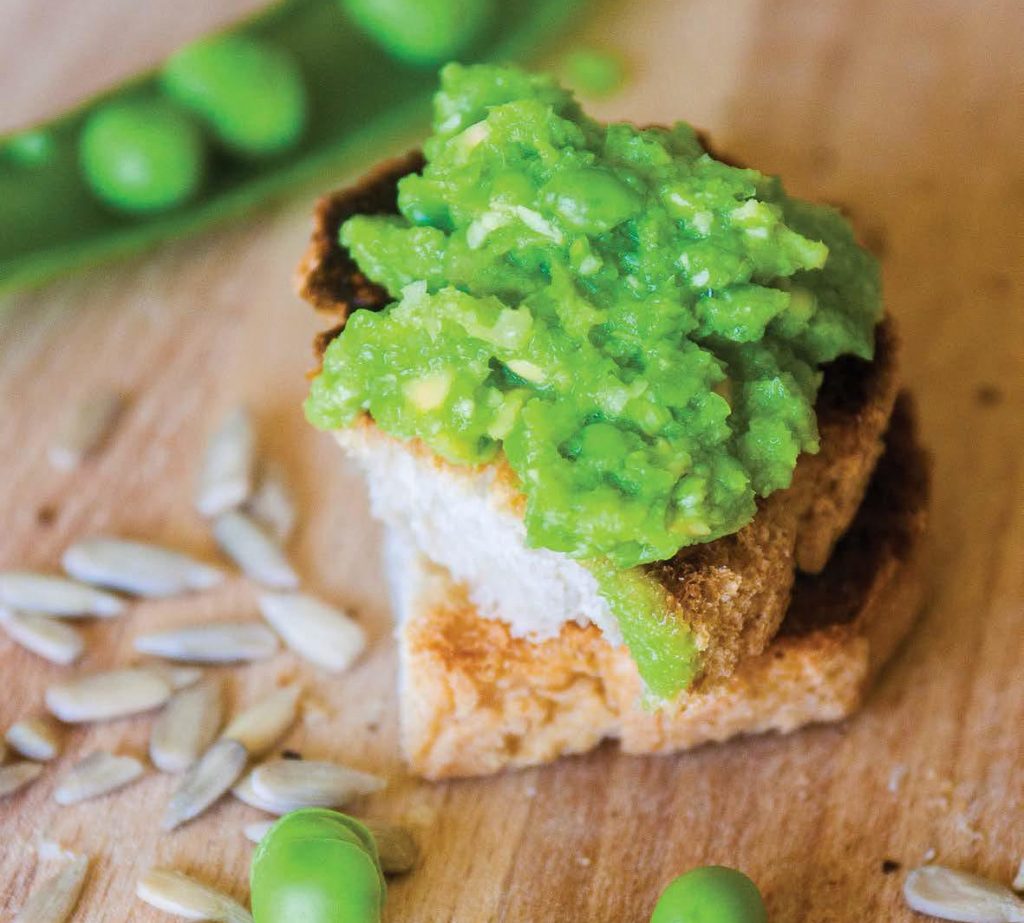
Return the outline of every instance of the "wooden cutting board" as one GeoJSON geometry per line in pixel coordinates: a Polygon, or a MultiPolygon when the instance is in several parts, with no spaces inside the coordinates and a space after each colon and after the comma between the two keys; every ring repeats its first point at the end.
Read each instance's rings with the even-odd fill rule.
{"type": "MultiPolygon", "coordinates": [[[[906,335],[906,379],[919,396],[925,436],[937,459],[931,600],[912,639],[887,670],[863,714],[848,722],[783,738],[754,739],[671,758],[627,758],[611,747],[555,766],[491,779],[434,785],[407,778],[397,756],[388,615],[374,526],[359,481],[299,412],[315,320],[291,293],[290,273],[306,237],[312,192],[229,228],[65,280],[4,304],[0,320],[0,567],[54,567],[71,538],[99,531],[154,539],[213,558],[210,536],[190,505],[197,456],[216,417],[240,399],[254,408],[264,450],[282,461],[298,488],[303,521],[292,552],[308,586],[357,612],[373,636],[372,652],[347,678],[331,679],[288,657],[231,672],[233,699],[242,704],[284,676],[299,676],[311,693],[305,718],[286,743],[306,756],[335,758],[389,775],[390,789],[357,808],[375,817],[402,819],[417,831],[426,855],[420,868],[391,886],[387,919],[412,923],[646,923],[657,893],[672,876],[703,862],[739,866],[758,882],[778,923],[912,919],[899,897],[904,871],[929,856],[1009,882],[1024,854],[1024,266],[1022,146],[1024,139],[1024,8],[1018,0],[646,0],[611,4],[586,28],[588,36],[626,51],[634,81],[599,113],[648,122],[684,117],[711,130],[722,146],[742,159],[786,176],[793,191],[850,204],[866,237],[885,255],[888,300],[906,335]],[[107,384],[125,389],[132,402],[106,452],[73,474],[58,474],[46,463],[46,450],[66,403],[107,384]]],[[[61,809],[51,800],[56,774],[95,747],[144,755],[150,719],[141,718],[72,733],[60,763],[26,794],[0,803],[0,916],[9,920],[47,867],[35,865],[33,843],[43,836],[96,857],[77,921],[165,920],[134,900],[134,881],[152,863],[191,871],[245,899],[250,847],[240,832],[258,813],[230,799],[173,836],[155,830],[173,781],[152,772],[133,787],[97,802],[61,809]]],[[[0,47],[3,126],[42,116],[158,58],[177,44],[249,7],[249,0],[214,5],[194,0],[4,0],[0,47]]],[[[86,669],[126,662],[135,633],[209,614],[248,616],[255,610],[252,589],[237,581],[209,597],[138,605],[123,620],[90,626],[86,669]]],[[[40,708],[43,688],[65,673],[0,640],[0,727],[40,708]]]]}

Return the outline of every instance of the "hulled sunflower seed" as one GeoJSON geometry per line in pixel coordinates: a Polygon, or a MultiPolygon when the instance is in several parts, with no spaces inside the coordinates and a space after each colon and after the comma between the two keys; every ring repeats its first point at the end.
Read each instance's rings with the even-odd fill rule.
{"type": "Polygon", "coordinates": [[[19,913],[14,919],[14,923],[63,923],[70,918],[78,903],[88,872],[89,858],[81,855],[72,857],[57,874],[47,879],[32,892],[19,913]]]}
{"type": "Polygon", "coordinates": [[[143,773],[143,765],[136,759],[129,756],[116,755],[103,751],[95,751],[71,767],[60,779],[54,794],[55,801],[64,807],[107,794],[123,787],[139,778],[143,773]]]}
{"type": "Polygon", "coordinates": [[[62,559],[63,568],[71,576],[86,583],[123,591],[135,595],[153,597],[165,597],[196,590],[208,589],[220,583],[224,578],[222,571],[184,554],[147,543],[102,537],[94,537],[75,543],[66,550],[62,559]]]}
{"type": "Polygon", "coordinates": [[[420,854],[418,844],[410,831],[405,827],[373,821],[362,821],[374,837],[377,847],[382,870],[388,875],[398,875],[407,873],[417,864],[420,854]]]}
{"type": "Polygon", "coordinates": [[[222,738],[214,743],[199,760],[186,772],[168,805],[161,826],[164,831],[172,830],[202,813],[231,788],[241,775],[248,760],[248,754],[244,747],[236,741],[222,738]]]}
{"type": "Polygon", "coordinates": [[[178,691],[193,686],[203,678],[204,672],[201,668],[193,666],[169,666],[161,664],[154,664],[146,668],[162,677],[169,684],[173,691],[178,691]]]}
{"type": "Polygon", "coordinates": [[[212,622],[183,627],[136,637],[133,644],[137,651],[177,661],[209,663],[233,663],[267,659],[275,654],[279,648],[277,637],[264,626],[256,622],[212,622]]]}
{"type": "Polygon", "coordinates": [[[282,810],[280,804],[264,798],[254,791],[252,784],[252,775],[250,771],[231,789],[232,796],[238,800],[252,807],[267,813],[280,815],[284,813],[288,813],[288,809],[282,810]]]}
{"type": "Polygon", "coordinates": [[[163,772],[175,773],[184,771],[195,763],[215,739],[223,718],[223,685],[218,679],[210,679],[177,692],[169,701],[153,725],[149,746],[150,757],[154,765],[163,772]]]}
{"type": "Polygon", "coordinates": [[[249,841],[255,844],[261,842],[276,821],[261,821],[246,825],[243,829],[244,834],[249,841]]]}
{"type": "Polygon", "coordinates": [[[263,594],[259,601],[261,613],[289,647],[302,657],[328,670],[340,672],[348,668],[366,647],[365,633],[358,623],[341,611],[309,595],[291,593],[287,594],[263,594]]]}
{"type": "Polygon", "coordinates": [[[283,468],[275,460],[264,460],[260,466],[256,487],[245,507],[252,517],[258,522],[281,544],[285,544],[292,535],[297,517],[294,503],[283,468]]]}
{"type": "Polygon", "coordinates": [[[252,923],[252,917],[244,907],[227,895],[176,871],[156,868],[149,871],[138,882],[136,892],[139,899],[160,910],[191,920],[219,921],[223,923],[252,923]]]}
{"type": "Polygon", "coordinates": [[[42,764],[26,761],[18,761],[0,767],[0,799],[15,793],[35,781],[43,771],[42,764]]]}
{"type": "Polygon", "coordinates": [[[55,439],[49,449],[48,455],[52,465],[61,470],[72,470],[88,456],[99,449],[113,428],[124,406],[124,399],[120,392],[105,390],[92,395],[70,407],[62,422],[55,439]]]}
{"type": "Polygon", "coordinates": [[[305,807],[341,807],[356,797],[379,791],[386,783],[376,776],[333,763],[301,760],[271,760],[254,768],[250,775],[250,786],[255,797],[273,813],[282,814],[305,807]]]}
{"type": "Polygon", "coordinates": [[[909,906],[916,911],[944,919],[964,923],[1024,923],[1024,902],[1009,889],[993,881],[968,873],[939,866],[924,866],[910,872],[904,886],[904,896],[909,906]]]}
{"type": "Polygon", "coordinates": [[[124,602],[114,595],[65,578],[29,572],[9,571],[0,574],[0,603],[15,609],[63,617],[87,617],[91,616],[108,617],[119,615],[124,609],[124,602]]]}
{"type": "Polygon", "coordinates": [[[225,417],[208,442],[203,462],[196,501],[196,507],[203,516],[214,517],[238,506],[246,500],[252,488],[254,438],[252,424],[248,411],[243,407],[238,407],[225,417]]]}
{"type": "Polygon", "coordinates": [[[6,742],[21,755],[31,760],[45,762],[56,758],[60,753],[63,735],[59,726],[47,716],[34,716],[17,722],[8,729],[5,735],[6,742]]]}
{"type": "Polygon", "coordinates": [[[59,719],[67,723],[79,723],[114,719],[147,711],[163,704],[169,699],[172,689],[170,682],[155,671],[142,668],[123,668],[86,675],[46,688],[45,699],[48,710],[59,719]]]}
{"type": "Polygon", "coordinates": [[[83,637],[76,628],[56,618],[32,613],[16,612],[0,605],[0,625],[11,639],[24,648],[54,663],[61,665],[68,665],[75,662],[80,658],[85,646],[83,637]]]}
{"type": "Polygon", "coordinates": [[[298,586],[299,578],[276,541],[249,517],[239,511],[229,511],[216,518],[213,527],[214,537],[222,549],[240,568],[246,575],[260,583],[273,588],[290,589],[298,586]]]}
{"type": "Polygon", "coordinates": [[[300,687],[292,685],[280,688],[235,716],[224,731],[222,736],[239,741],[254,758],[263,755],[287,732],[296,719],[300,694],[300,687]]]}

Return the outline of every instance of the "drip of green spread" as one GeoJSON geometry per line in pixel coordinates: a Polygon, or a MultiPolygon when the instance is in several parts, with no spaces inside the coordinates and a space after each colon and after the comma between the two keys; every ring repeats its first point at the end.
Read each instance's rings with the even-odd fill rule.
{"type": "Polygon", "coordinates": [[[337,428],[367,411],[382,429],[399,437],[417,437],[454,464],[479,464],[504,453],[527,499],[525,519],[529,544],[568,553],[594,567],[649,687],[672,693],[691,681],[697,658],[689,628],[657,614],[664,601],[645,598],[642,580],[609,578],[606,573],[672,557],[682,547],[728,535],[751,521],[757,498],[789,485],[799,452],[818,450],[814,404],[822,364],[844,353],[869,358],[881,306],[877,264],[856,242],[846,221],[835,210],[791,199],[776,179],[715,160],[688,125],[648,129],[594,122],[554,80],[507,67],[448,65],[442,72],[425,170],[399,183],[399,215],[352,217],[340,235],[362,270],[396,299],[380,312],[357,311],[327,350],[307,403],[307,416],[320,428],[337,428]]]}

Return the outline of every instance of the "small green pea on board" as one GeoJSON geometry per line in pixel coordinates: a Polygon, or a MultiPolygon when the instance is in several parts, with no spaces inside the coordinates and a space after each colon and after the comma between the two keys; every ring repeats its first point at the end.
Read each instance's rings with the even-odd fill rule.
{"type": "Polygon", "coordinates": [[[530,55],[562,30],[588,0],[285,0],[252,18],[184,49],[155,71],[135,78],[49,122],[0,137],[0,294],[33,285],[69,270],[133,252],[161,240],[181,236],[241,213],[289,188],[311,182],[328,171],[353,168],[406,141],[427,119],[436,66],[453,55],[463,60],[508,60],[530,55]]]}

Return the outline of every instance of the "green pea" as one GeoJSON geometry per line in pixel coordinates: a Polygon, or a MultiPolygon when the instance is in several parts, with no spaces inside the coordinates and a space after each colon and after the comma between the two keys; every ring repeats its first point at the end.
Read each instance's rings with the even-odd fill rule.
{"type": "Polygon", "coordinates": [[[46,163],[54,156],[56,148],[54,140],[50,134],[41,130],[28,130],[20,133],[9,138],[3,148],[4,152],[10,160],[21,166],[32,167],[40,166],[46,163]]]}
{"type": "Polygon", "coordinates": [[[623,182],[609,172],[595,168],[583,168],[556,174],[543,190],[544,199],[554,207],[568,224],[585,233],[603,233],[635,214],[642,204],[639,196],[623,182]]]}
{"type": "Polygon", "coordinates": [[[758,889],[748,877],[737,870],[720,866],[710,866],[695,869],[677,878],[669,884],[659,899],[650,923],[767,923],[766,911],[758,889]]]}
{"type": "Polygon", "coordinates": [[[266,834],[256,850],[251,867],[251,894],[254,923],[379,923],[386,894],[386,886],[372,834],[354,819],[328,809],[310,808],[284,815],[266,834]]]}
{"type": "Polygon", "coordinates": [[[495,0],[341,0],[343,7],[356,24],[395,57],[413,64],[431,65],[446,61],[461,52],[479,36],[495,12],[495,0]]]}
{"type": "Polygon", "coordinates": [[[190,118],[168,102],[155,98],[140,97],[110,102],[93,113],[83,127],[79,141],[80,164],[86,180],[96,195],[109,204],[124,211],[143,212],[158,211],[182,204],[198,190],[204,175],[204,143],[201,131],[190,118]]]}
{"type": "Polygon", "coordinates": [[[299,65],[287,51],[262,40],[242,35],[221,35],[193,43],[172,56],[165,65],[160,78],[163,89],[175,100],[200,116],[221,144],[234,152],[250,156],[273,155],[294,146],[300,139],[307,123],[308,107],[306,88],[299,65]]]}

